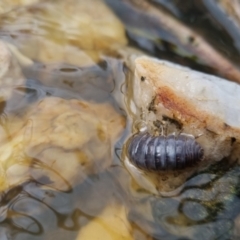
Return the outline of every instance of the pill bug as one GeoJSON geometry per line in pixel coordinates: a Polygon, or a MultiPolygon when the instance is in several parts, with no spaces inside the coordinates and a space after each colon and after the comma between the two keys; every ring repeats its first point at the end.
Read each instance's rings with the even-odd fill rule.
{"type": "Polygon", "coordinates": [[[196,142],[195,138],[191,135],[184,134],[182,133],[176,136],[175,134],[171,134],[167,136],[159,135],[161,136],[152,136],[147,132],[135,134],[130,139],[127,145],[127,154],[129,159],[133,164],[139,168],[152,171],[169,170],[173,170],[182,169],[186,167],[190,166],[199,161],[203,159],[204,152],[200,144],[196,142]]]}

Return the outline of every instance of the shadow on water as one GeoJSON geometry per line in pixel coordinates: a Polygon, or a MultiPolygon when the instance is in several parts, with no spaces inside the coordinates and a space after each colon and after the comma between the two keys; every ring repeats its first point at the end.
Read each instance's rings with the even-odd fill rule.
{"type": "MultiPolygon", "coordinates": [[[[19,239],[76,239],[79,230],[100,214],[110,201],[122,202],[122,196],[127,196],[119,184],[114,185],[113,174],[107,170],[101,173],[93,175],[87,175],[81,171],[74,181],[74,185],[65,178],[63,174],[47,163],[22,153],[22,156],[18,156],[20,160],[16,165],[28,170],[21,180],[2,193],[0,207],[0,238],[19,239]],[[31,163],[29,167],[29,159],[31,163]]],[[[5,111],[8,118],[8,114],[21,115],[28,105],[50,96],[66,99],[77,99],[91,102],[102,103],[110,103],[120,114],[125,115],[123,108],[123,103],[119,97],[119,89],[123,81],[124,74],[120,73],[116,77],[110,64],[115,66],[115,71],[122,70],[122,64],[114,59],[101,61],[98,65],[91,67],[81,68],[66,64],[44,66],[38,63],[32,68],[26,68],[22,70],[28,79],[26,85],[15,90],[20,93],[24,93],[20,101],[17,97],[10,101],[1,103],[2,111],[2,117],[5,111]]],[[[15,166],[15,159],[13,159],[3,166],[9,170],[11,166],[15,166]]]]}
{"type": "Polygon", "coordinates": [[[48,186],[48,184],[43,184],[35,180],[31,179],[5,192],[2,198],[0,208],[2,218],[1,223],[1,228],[7,229],[8,233],[7,236],[10,236],[14,239],[40,239],[55,239],[56,236],[59,239],[75,239],[79,229],[83,227],[100,214],[103,209],[112,201],[121,202],[124,204],[124,200],[123,196],[127,196],[117,179],[112,178],[119,173],[114,167],[98,175],[90,175],[83,183],[75,185],[71,192],[61,191],[48,186]]]}
{"type": "Polygon", "coordinates": [[[199,173],[188,180],[180,192],[175,196],[169,197],[145,196],[138,199],[137,203],[131,210],[128,218],[142,229],[144,229],[157,239],[228,239],[232,239],[232,232],[235,226],[234,219],[239,215],[240,211],[239,206],[240,202],[239,195],[239,183],[240,175],[238,166],[228,166],[224,160],[205,171],[199,173]]]}
{"type": "MultiPolygon", "coordinates": [[[[231,232],[234,226],[234,218],[240,213],[239,206],[240,202],[239,185],[240,180],[239,167],[233,167],[228,165],[223,161],[199,173],[188,180],[178,195],[170,197],[163,197],[155,196],[145,191],[135,191],[130,184],[131,178],[123,166],[121,160],[121,149],[126,137],[129,133],[130,128],[124,132],[121,138],[115,146],[115,154],[113,164],[104,172],[94,175],[89,175],[83,182],[76,180],[76,185],[72,186],[61,174],[37,159],[33,159],[32,170],[32,176],[23,183],[11,188],[3,194],[0,207],[1,223],[0,229],[2,236],[10,236],[10,239],[56,239],[75,239],[79,230],[90,222],[103,211],[110,201],[119,202],[126,207],[134,238],[140,240],[151,239],[157,240],[166,239],[186,240],[191,239],[231,239],[231,232]],[[42,168],[46,174],[49,170],[55,179],[61,179],[62,189],[55,188],[54,183],[48,176],[34,177],[42,168]]],[[[96,95],[98,86],[90,84],[91,91],[86,95],[71,91],[69,85],[61,85],[57,87],[44,85],[38,80],[29,79],[24,90],[26,94],[24,103],[34,102],[48,96],[56,96],[68,99],[73,97],[93,101],[111,101],[117,110],[122,113],[122,102],[115,96],[113,87],[104,89],[100,95],[96,95]]],[[[64,66],[64,74],[73,74],[72,68],[64,66]]],[[[3,112],[12,108],[3,102],[2,106],[3,112]]],[[[85,80],[79,85],[84,87],[85,80]]],[[[105,68],[96,68],[97,72],[105,68]]],[[[101,85],[105,85],[103,76],[101,85]]],[[[90,67],[90,75],[94,73],[90,67]]],[[[84,76],[88,74],[86,70],[84,76]]],[[[53,79],[57,79],[56,75],[53,79]]]]}

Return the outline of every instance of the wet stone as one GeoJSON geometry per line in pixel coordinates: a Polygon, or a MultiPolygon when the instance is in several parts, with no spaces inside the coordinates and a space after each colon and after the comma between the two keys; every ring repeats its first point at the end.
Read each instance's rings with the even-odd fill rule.
{"type": "MultiPolygon", "coordinates": [[[[32,177],[41,183],[66,191],[74,184],[74,179],[84,179],[88,174],[92,174],[100,172],[111,164],[111,156],[112,152],[109,149],[110,144],[114,143],[122,130],[124,126],[124,118],[120,115],[108,104],[103,105],[93,104],[76,100],[66,100],[58,98],[50,97],[42,100],[36,103],[28,109],[24,115],[22,112],[22,117],[9,116],[9,120],[4,127],[11,130],[8,135],[13,139],[1,147],[5,149],[2,153],[2,160],[7,178],[7,182],[12,185],[25,180],[27,177],[32,177]],[[5,155],[7,150],[9,156],[5,155]]],[[[2,141],[6,141],[6,139],[2,135],[2,141]]]]}
{"type": "Polygon", "coordinates": [[[1,30],[8,33],[5,37],[6,41],[12,43],[18,47],[19,51],[27,57],[45,63],[51,63],[62,62],[79,66],[89,66],[100,60],[102,55],[114,55],[115,50],[122,46],[126,45],[127,42],[123,25],[107,6],[105,5],[104,1],[98,0],[85,1],[83,0],[71,0],[67,2],[65,0],[61,0],[56,3],[53,1],[45,1],[27,6],[23,8],[18,8],[14,9],[2,18],[0,26],[1,30]],[[94,11],[97,7],[98,12],[94,11]],[[32,19],[35,19],[33,23],[32,19]]]}
{"type": "MultiPolygon", "coordinates": [[[[239,101],[240,88],[238,84],[210,75],[195,71],[185,67],[163,60],[142,56],[135,56],[130,57],[128,64],[134,71],[129,72],[129,82],[130,86],[127,94],[125,98],[129,104],[131,116],[134,122],[141,121],[145,122],[147,127],[147,131],[153,136],[163,135],[168,136],[175,133],[176,139],[179,134],[186,134],[190,135],[203,151],[203,158],[198,162],[182,169],[177,168],[166,171],[162,169],[153,173],[147,170],[137,174],[138,170],[130,166],[128,157],[124,155],[126,166],[139,184],[153,193],[157,191],[160,196],[164,193],[173,191],[178,188],[189,178],[199,171],[203,170],[216,163],[222,160],[230,165],[239,159],[240,125],[239,118],[240,120],[239,112],[235,107],[239,101]],[[145,80],[141,81],[141,76],[145,76],[145,80]],[[155,124],[159,121],[161,123],[159,127],[155,124]]],[[[193,150],[187,150],[190,146],[186,145],[182,152],[187,151],[190,156],[195,156],[193,150]]],[[[170,158],[169,154],[163,160],[168,162],[170,158]]],[[[176,157],[172,160],[176,163],[176,157]]],[[[137,131],[132,134],[139,134],[137,131]]],[[[196,160],[190,158],[192,162],[196,160]]]]}

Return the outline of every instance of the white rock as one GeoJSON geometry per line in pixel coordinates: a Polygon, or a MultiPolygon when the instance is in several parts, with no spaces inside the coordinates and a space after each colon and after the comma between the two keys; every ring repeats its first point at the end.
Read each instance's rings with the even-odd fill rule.
{"type": "MultiPolygon", "coordinates": [[[[162,127],[156,127],[156,121],[160,121],[165,126],[166,134],[183,132],[192,135],[196,137],[196,141],[200,143],[204,150],[204,161],[187,170],[176,171],[173,173],[165,172],[161,174],[165,182],[168,178],[171,187],[167,187],[165,183],[160,184],[164,190],[172,190],[179,186],[187,178],[197,170],[208,166],[227,157],[236,160],[238,155],[240,136],[240,86],[237,84],[224,79],[195,71],[169,62],[148,57],[143,56],[132,59],[131,66],[134,70],[134,74],[130,77],[129,82],[128,102],[135,121],[140,119],[146,123],[149,131],[153,133],[157,131],[161,133],[162,127]]],[[[159,182],[159,177],[154,174],[155,182],[159,182]]]]}

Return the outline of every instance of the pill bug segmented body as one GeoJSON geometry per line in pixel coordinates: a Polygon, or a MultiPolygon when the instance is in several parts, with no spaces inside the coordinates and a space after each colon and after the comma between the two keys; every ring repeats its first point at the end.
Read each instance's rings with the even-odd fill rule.
{"type": "Polygon", "coordinates": [[[182,134],[175,136],[175,134],[171,134],[167,136],[153,136],[146,132],[142,133],[136,134],[129,140],[127,147],[127,155],[131,162],[139,168],[152,171],[169,170],[173,170],[182,169],[186,167],[190,166],[199,161],[203,159],[204,152],[200,144],[196,142],[194,137],[190,135],[182,134]]]}

